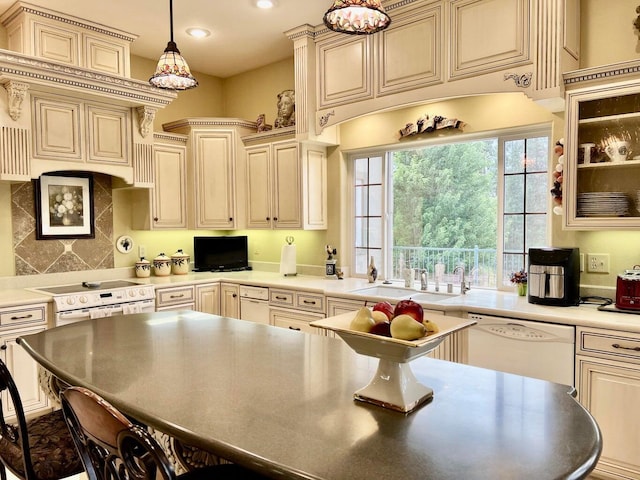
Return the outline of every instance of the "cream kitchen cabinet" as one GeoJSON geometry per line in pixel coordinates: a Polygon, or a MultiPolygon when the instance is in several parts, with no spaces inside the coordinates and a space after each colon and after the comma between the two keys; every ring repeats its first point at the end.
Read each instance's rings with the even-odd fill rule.
{"type": "Polygon", "coordinates": [[[189,229],[214,229],[227,230],[244,228],[246,224],[244,192],[246,163],[244,150],[240,136],[255,132],[255,123],[233,118],[194,118],[181,120],[162,125],[166,131],[188,135],[188,158],[187,165],[189,229]]]}
{"type": "Polygon", "coordinates": [[[220,314],[220,283],[213,283],[211,284],[196,285],[196,311],[217,315],[220,314]]]}
{"type": "Polygon", "coordinates": [[[640,478],[640,460],[637,454],[640,444],[640,435],[637,427],[640,423],[640,414],[637,407],[640,401],[640,334],[621,332],[593,328],[577,327],[576,384],[579,402],[594,416],[601,430],[603,441],[603,451],[597,466],[593,473],[596,478],[627,480],[640,478]]]}
{"type": "Polygon", "coordinates": [[[282,289],[270,288],[269,293],[269,310],[270,324],[279,327],[315,334],[324,335],[324,330],[309,326],[309,322],[314,320],[325,318],[325,300],[323,294],[282,289]]]}
{"type": "MultiPolygon", "coordinates": [[[[320,135],[326,128],[363,115],[435,99],[500,92],[521,92],[553,111],[564,110],[563,72],[578,68],[580,39],[579,24],[580,1],[573,0],[408,0],[392,6],[390,27],[376,35],[346,36],[333,32],[322,25],[314,28],[304,25],[286,32],[294,44],[296,72],[301,71],[306,73],[296,77],[296,91],[317,92],[316,98],[304,100],[303,115],[309,110],[315,112],[315,128],[308,129],[311,135],[320,135]],[[315,79],[312,85],[305,81],[311,76],[315,79]],[[551,57],[555,68],[548,68],[551,57]]],[[[407,122],[415,122],[417,118],[406,118],[407,122]]],[[[425,111],[433,116],[440,113],[425,111]]]]}
{"type": "Polygon", "coordinates": [[[105,73],[126,77],[130,76],[130,62],[129,57],[130,45],[138,36],[124,31],[87,21],[28,3],[16,2],[0,17],[0,21],[6,29],[8,49],[14,51],[38,57],[71,66],[83,67],[105,73]]]}
{"type": "Polygon", "coordinates": [[[132,202],[132,228],[142,230],[174,230],[187,228],[187,178],[186,174],[187,150],[186,145],[187,137],[179,134],[154,133],[153,162],[154,188],[149,189],[136,189],[131,192],[132,202]]]}
{"type": "MultiPolygon", "coordinates": [[[[246,189],[247,205],[247,227],[254,229],[303,229],[308,230],[327,229],[327,179],[326,148],[290,140],[284,140],[250,146],[246,148],[247,168],[247,185],[246,189]]],[[[250,144],[261,137],[255,135],[250,138],[243,137],[245,144],[250,144]]],[[[293,129],[288,129],[289,133],[293,133],[293,129]]]]}
{"type": "Polygon", "coordinates": [[[195,293],[195,289],[193,285],[181,285],[183,286],[171,287],[164,287],[160,288],[156,287],[156,311],[181,310],[195,310],[196,304],[195,293]]]}
{"type": "MultiPolygon", "coordinates": [[[[25,413],[32,414],[48,408],[50,404],[48,398],[39,386],[38,377],[38,365],[16,341],[19,336],[37,333],[47,328],[47,304],[34,304],[21,306],[9,307],[0,309],[0,357],[7,366],[13,377],[19,391],[25,413]]],[[[3,391],[2,405],[10,405],[5,414],[8,418],[14,414],[13,405],[7,402],[7,392],[3,391]]]]}
{"type": "Polygon", "coordinates": [[[220,315],[224,317],[235,318],[240,319],[240,304],[239,285],[228,283],[220,283],[220,315]]]}
{"type": "Polygon", "coordinates": [[[348,299],[337,297],[327,297],[326,302],[326,306],[327,316],[330,317],[342,314],[356,311],[360,308],[367,305],[371,304],[371,302],[367,300],[358,300],[348,299]]]}
{"type": "Polygon", "coordinates": [[[62,170],[96,170],[96,165],[105,165],[115,168],[114,172],[118,172],[117,167],[124,169],[131,168],[131,131],[132,127],[131,112],[129,108],[95,102],[84,102],[69,96],[34,91],[31,95],[31,108],[33,140],[32,149],[32,169],[44,172],[62,170]]]}
{"type": "MultiPolygon", "coordinates": [[[[566,171],[563,180],[564,224],[565,229],[588,230],[606,230],[637,229],[640,225],[640,117],[640,79],[636,76],[622,75],[616,80],[616,72],[620,72],[620,64],[569,73],[564,77],[567,84],[566,142],[564,153],[566,171]],[[594,82],[592,78],[606,78],[606,82],[594,82]]],[[[640,62],[625,64],[627,71],[637,71],[640,62]]]]}

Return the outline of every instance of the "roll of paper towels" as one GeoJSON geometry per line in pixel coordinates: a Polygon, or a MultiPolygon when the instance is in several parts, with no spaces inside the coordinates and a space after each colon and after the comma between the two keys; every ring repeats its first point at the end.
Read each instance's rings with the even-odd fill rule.
{"type": "Polygon", "coordinates": [[[296,275],[296,246],[292,244],[286,244],[282,246],[280,269],[280,274],[287,276],[292,276],[296,275]]]}

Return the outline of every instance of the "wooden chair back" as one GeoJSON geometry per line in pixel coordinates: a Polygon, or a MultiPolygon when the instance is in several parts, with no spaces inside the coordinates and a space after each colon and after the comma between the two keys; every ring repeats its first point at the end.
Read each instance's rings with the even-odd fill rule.
{"type": "Polygon", "coordinates": [[[171,480],[176,479],[173,468],[159,445],[146,429],[133,423],[106,401],[91,391],[81,387],[71,387],[62,392],[61,397],[63,412],[88,476],[90,480],[154,480],[158,479],[171,480]]]}

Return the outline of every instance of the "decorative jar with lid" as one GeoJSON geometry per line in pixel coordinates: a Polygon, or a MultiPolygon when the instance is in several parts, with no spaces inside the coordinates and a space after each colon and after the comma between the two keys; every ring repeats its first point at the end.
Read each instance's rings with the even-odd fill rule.
{"type": "Polygon", "coordinates": [[[135,263],[135,272],[137,277],[141,278],[145,278],[150,276],[151,272],[151,262],[143,257],[141,257],[140,260],[135,263]]]}
{"type": "Polygon", "coordinates": [[[154,268],[154,272],[156,276],[166,276],[170,275],[171,271],[171,259],[163,253],[161,253],[156,257],[154,258],[153,263],[154,268]]]}
{"type": "Polygon", "coordinates": [[[182,249],[178,249],[176,253],[171,256],[172,273],[177,275],[186,274],[189,272],[189,267],[190,257],[188,254],[184,253],[182,249]]]}

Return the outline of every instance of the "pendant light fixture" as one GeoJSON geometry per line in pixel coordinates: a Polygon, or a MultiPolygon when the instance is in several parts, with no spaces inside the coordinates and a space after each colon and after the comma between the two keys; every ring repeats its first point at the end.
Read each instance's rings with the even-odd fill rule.
{"type": "Polygon", "coordinates": [[[335,0],[334,4],[325,14],[323,18],[325,25],[330,29],[337,32],[349,34],[372,34],[385,29],[390,25],[391,21],[381,4],[381,0],[335,0]]]}
{"type": "Polygon", "coordinates": [[[170,18],[170,39],[165,50],[159,60],[154,74],[148,81],[153,85],[160,88],[176,90],[184,90],[196,87],[198,83],[191,73],[188,64],[178,49],[173,37],[173,0],[169,0],[170,18]]]}

